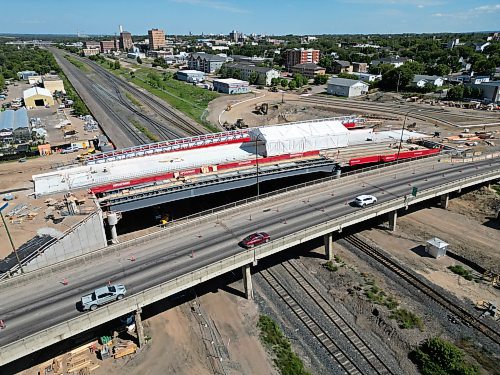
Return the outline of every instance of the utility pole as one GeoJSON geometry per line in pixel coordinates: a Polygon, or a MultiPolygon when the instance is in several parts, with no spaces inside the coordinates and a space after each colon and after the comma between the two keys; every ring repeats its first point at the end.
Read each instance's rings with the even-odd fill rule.
{"type": "Polygon", "coordinates": [[[399,86],[400,84],[401,70],[398,74],[397,89],[397,93],[399,93],[399,86]]]}
{"type": "Polygon", "coordinates": [[[22,273],[24,273],[20,259],[14,244],[7,225],[4,217],[2,212],[8,205],[8,203],[5,203],[4,205],[0,207],[0,215],[4,226],[12,248],[18,262],[21,272],[22,273]]]}

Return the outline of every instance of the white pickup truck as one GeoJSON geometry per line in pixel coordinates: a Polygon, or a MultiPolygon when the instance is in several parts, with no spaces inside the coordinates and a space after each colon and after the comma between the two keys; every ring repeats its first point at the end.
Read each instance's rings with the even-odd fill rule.
{"type": "Polygon", "coordinates": [[[122,299],[126,293],[126,289],[124,285],[120,284],[113,285],[109,285],[97,289],[93,292],[81,297],[81,306],[83,310],[89,310],[93,311],[97,309],[98,306],[106,304],[113,301],[122,299]]]}

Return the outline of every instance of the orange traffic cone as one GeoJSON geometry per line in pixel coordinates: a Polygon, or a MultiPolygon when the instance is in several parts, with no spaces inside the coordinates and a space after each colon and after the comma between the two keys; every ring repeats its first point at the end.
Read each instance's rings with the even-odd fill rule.
{"type": "Polygon", "coordinates": [[[62,284],[66,286],[67,284],[68,286],[69,282],[67,278],[63,278],[61,282],[62,284]]]}

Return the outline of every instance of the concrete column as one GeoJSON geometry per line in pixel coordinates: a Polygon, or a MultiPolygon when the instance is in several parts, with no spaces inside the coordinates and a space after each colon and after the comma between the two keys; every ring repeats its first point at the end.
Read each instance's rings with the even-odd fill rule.
{"type": "Polygon", "coordinates": [[[244,286],[245,292],[245,297],[248,299],[253,299],[253,289],[251,275],[251,269],[250,264],[248,264],[242,267],[243,279],[244,286]]]}
{"type": "Polygon", "coordinates": [[[446,194],[441,195],[440,202],[440,204],[441,208],[446,209],[448,208],[449,200],[449,195],[448,193],[446,194]]]}
{"type": "Polygon", "coordinates": [[[138,346],[142,348],[145,344],[144,330],[142,322],[141,315],[142,309],[138,308],[135,313],[135,323],[138,341],[138,346]]]}
{"type": "Polygon", "coordinates": [[[330,261],[334,259],[333,248],[333,237],[332,233],[330,233],[324,235],[324,239],[325,253],[326,259],[330,261]]]}
{"type": "Polygon", "coordinates": [[[397,219],[397,210],[394,211],[389,213],[389,230],[394,231],[392,232],[396,231],[397,219]]]}
{"type": "Polygon", "coordinates": [[[118,238],[117,234],[116,227],[117,224],[119,219],[117,213],[113,212],[109,212],[107,216],[108,223],[110,227],[111,238],[111,242],[114,244],[118,243],[118,238]]]}
{"type": "Polygon", "coordinates": [[[117,234],[116,225],[110,225],[111,241],[111,243],[115,244],[118,243],[118,239],[117,234]]]}

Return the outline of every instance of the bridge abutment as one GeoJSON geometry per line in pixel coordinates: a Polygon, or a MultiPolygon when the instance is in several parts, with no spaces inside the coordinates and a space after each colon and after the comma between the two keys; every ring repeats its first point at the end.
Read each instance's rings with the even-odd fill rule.
{"type": "Polygon", "coordinates": [[[253,289],[251,275],[251,266],[252,265],[249,264],[242,266],[243,280],[245,292],[245,295],[246,299],[253,299],[253,289]]]}
{"type": "Polygon", "coordinates": [[[138,341],[138,345],[141,349],[145,344],[144,328],[143,327],[141,316],[142,308],[138,307],[135,313],[135,322],[136,330],[138,341]]]}
{"type": "Polygon", "coordinates": [[[447,193],[442,195],[441,194],[440,200],[440,204],[441,208],[446,209],[448,209],[449,201],[449,193],[447,193]]]}
{"type": "Polygon", "coordinates": [[[330,261],[334,259],[333,248],[333,234],[331,233],[329,233],[324,235],[324,239],[325,253],[326,259],[330,261]]]}
{"type": "Polygon", "coordinates": [[[397,228],[397,210],[393,211],[388,214],[389,216],[389,230],[395,232],[397,228]]]}

